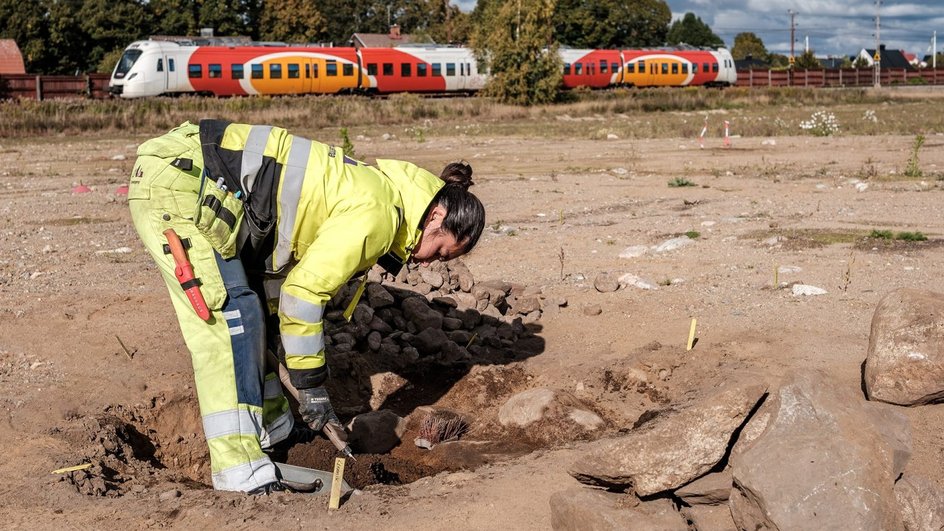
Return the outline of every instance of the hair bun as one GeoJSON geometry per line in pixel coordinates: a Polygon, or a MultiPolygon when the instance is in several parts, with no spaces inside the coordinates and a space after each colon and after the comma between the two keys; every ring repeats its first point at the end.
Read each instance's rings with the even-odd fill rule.
{"type": "Polygon", "coordinates": [[[441,173],[440,178],[448,185],[456,185],[462,187],[465,191],[474,184],[472,177],[473,171],[470,165],[465,161],[458,161],[447,164],[441,173]]]}

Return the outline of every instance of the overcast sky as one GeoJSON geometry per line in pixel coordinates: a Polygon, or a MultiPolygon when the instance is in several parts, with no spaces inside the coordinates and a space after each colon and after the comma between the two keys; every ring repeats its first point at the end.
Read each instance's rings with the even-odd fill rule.
{"type": "MultiPolygon", "coordinates": [[[[876,7],[873,0],[667,0],[675,18],[680,18],[687,12],[692,12],[705,21],[731,48],[735,34],[742,32],[753,32],[760,36],[769,51],[787,54],[790,47],[790,19],[787,10],[796,11],[796,54],[803,52],[806,36],[817,55],[854,55],[861,49],[875,47],[875,21],[876,7]]],[[[884,0],[880,9],[882,42],[889,48],[906,50],[921,57],[928,53],[933,30],[939,31],[938,52],[944,51],[944,0],[914,0],[906,1],[884,0]]],[[[475,7],[475,0],[452,0],[465,12],[475,7]]]]}

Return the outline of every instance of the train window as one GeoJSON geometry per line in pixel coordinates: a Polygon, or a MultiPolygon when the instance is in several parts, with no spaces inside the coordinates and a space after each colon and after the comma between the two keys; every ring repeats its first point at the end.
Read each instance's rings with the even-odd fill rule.
{"type": "Polygon", "coordinates": [[[619,64],[614,62],[615,63],[611,63],[611,72],[616,73],[618,72],[619,68],[619,64]]]}
{"type": "Polygon", "coordinates": [[[692,63],[691,68],[691,72],[694,74],[698,73],[698,63],[692,63]]]}
{"type": "Polygon", "coordinates": [[[159,72],[163,72],[163,58],[159,58],[157,61],[157,71],[159,72]]]}
{"type": "Polygon", "coordinates": [[[171,73],[175,71],[175,61],[173,58],[169,58],[168,61],[168,69],[171,73]]]}
{"type": "Polygon", "coordinates": [[[702,71],[708,73],[706,72],[710,72],[710,67],[709,63],[703,63],[702,66],[702,71]]]}
{"type": "Polygon", "coordinates": [[[678,74],[679,72],[679,66],[677,63],[673,63],[671,66],[671,70],[672,74],[678,74]]]}
{"type": "Polygon", "coordinates": [[[600,64],[600,74],[604,74],[608,72],[608,65],[607,61],[601,59],[600,64]]]}
{"type": "Polygon", "coordinates": [[[640,60],[638,63],[638,72],[641,73],[645,73],[646,71],[646,65],[645,60],[640,60]]]}
{"type": "Polygon", "coordinates": [[[188,78],[202,78],[202,65],[198,64],[190,64],[188,67],[188,78]]]}
{"type": "Polygon", "coordinates": [[[471,63],[466,63],[466,71],[467,75],[471,76],[471,63]]]}
{"type": "Polygon", "coordinates": [[[310,79],[311,77],[311,65],[306,63],[305,66],[305,77],[306,79],[310,79]]]}
{"type": "Polygon", "coordinates": [[[231,64],[231,79],[243,79],[244,75],[244,69],[243,64],[231,64]]]}
{"type": "Polygon", "coordinates": [[[667,63],[661,63],[661,73],[665,75],[667,75],[669,72],[669,64],[667,63]]]}
{"type": "Polygon", "coordinates": [[[353,76],[353,64],[347,63],[343,64],[342,65],[342,75],[345,76],[353,76]]]}
{"type": "Polygon", "coordinates": [[[282,79],[282,65],[277,63],[269,64],[269,75],[270,79],[282,79]]]}
{"type": "Polygon", "coordinates": [[[574,74],[577,75],[582,75],[583,71],[583,64],[581,63],[575,63],[574,66],[574,74]]]}
{"type": "Polygon", "coordinates": [[[394,74],[394,65],[391,63],[383,63],[383,75],[386,76],[393,76],[394,74]]]}
{"type": "Polygon", "coordinates": [[[418,63],[417,66],[417,76],[420,77],[426,77],[428,69],[428,65],[424,63],[418,63]]]}
{"type": "Polygon", "coordinates": [[[319,76],[319,64],[315,63],[313,64],[312,65],[312,74],[313,78],[318,78],[319,76]]]}
{"type": "Polygon", "coordinates": [[[626,66],[626,73],[634,74],[636,69],[634,68],[636,67],[635,63],[628,63],[626,66]]]}
{"type": "Polygon", "coordinates": [[[410,77],[412,74],[412,64],[410,63],[401,63],[401,76],[404,77],[410,77]]]}
{"type": "Polygon", "coordinates": [[[368,63],[367,66],[367,74],[372,76],[376,76],[378,72],[378,68],[377,63],[368,63]]]}
{"type": "Polygon", "coordinates": [[[688,74],[688,64],[682,64],[682,73],[684,74],[688,74]]]}
{"type": "Polygon", "coordinates": [[[447,63],[446,66],[446,75],[449,76],[455,76],[456,74],[456,68],[455,63],[447,63]]]}
{"type": "Polygon", "coordinates": [[[300,70],[298,64],[287,64],[287,77],[291,79],[296,79],[300,77],[300,70]]]}
{"type": "Polygon", "coordinates": [[[717,72],[719,71],[719,67],[718,63],[712,63],[712,72],[718,73],[717,72]]]}
{"type": "Polygon", "coordinates": [[[337,63],[329,60],[326,64],[325,72],[326,70],[326,76],[331,77],[337,77],[337,63]]]}
{"type": "Polygon", "coordinates": [[[432,66],[432,76],[437,77],[441,76],[442,72],[441,63],[433,63],[432,66]]]}
{"type": "Polygon", "coordinates": [[[208,64],[208,78],[222,78],[222,68],[220,64],[208,64]]]}
{"type": "Polygon", "coordinates": [[[251,79],[263,79],[264,75],[263,74],[263,65],[259,64],[251,64],[251,79]]]}
{"type": "Polygon", "coordinates": [[[566,63],[564,64],[563,73],[565,75],[570,75],[571,71],[571,65],[570,63],[566,63]]]}

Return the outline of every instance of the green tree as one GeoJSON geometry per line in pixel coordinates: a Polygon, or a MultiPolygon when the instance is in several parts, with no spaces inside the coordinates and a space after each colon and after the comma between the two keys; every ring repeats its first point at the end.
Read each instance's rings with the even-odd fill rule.
{"type": "Polygon", "coordinates": [[[259,32],[259,37],[264,40],[292,42],[317,42],[324,39],[327,34],[327,20],[319,10],[309,0],[283,0],[279,2],[270,2],[261,13],[259,32]]]}
{"type": "Polygon", "coordinates": [[[148,37],[153,23],[150,13],[142,2],[129,0],[118,2],[107,0],[84,0],[77,14],[79,30],[89,45],[82,50],[83,57],[80,69],[91,70],[98,68],[106,54],[123,49],[133,41],[148,37]]]}
{"type": "Polygon", "coordinates": [[[768,56],[768,61],[771,67],[775,69],[781,69],[789,67],[789,60],[787,56],[782,54],[770,53],[768,56]]]}
{"type": "Polygon", "coordinates": [[[246,0],[197,0],[198,6],[198,23],[200,28],[214,28],[214,35],[223,36],[247,35],[257,37],[256,32],[252,31],[258,12],[258,6],[253,2],[246,0]]]}
{"type": "Polygon", "coordinates": [[[796,57],[795,66],[796,69],[818,69],[822,68],[821,63],[816,58],[812,49],[806,51],[802,54],[796,57]]]}
{"type": "Polygon", "coordinates": [[[488,69],[491,73],[484,92],[503,102],[525,105],[545,103],[555,100],[562,78],[562,67],[557,45],[552,40],[554,4],[553,0],[491,0],[480,14],[481,19],[473,35],[473,47],[479,62],[479,70],[488,69]]]}
{"type": "Polygon", "coordinates": [[[682,44],[686,44],[694,46],[709,47],[715,48],[724,46],[723,40],[714,33],[707,24],[691,12],[685,14],[683,18],[674,22],[669,28],[667,36],[667,42],[673,45],[682,44]]]}
{"type": "Polygon", "coordinates": [[[55,51],[49,47],[48,25],[45,19],[46,11],[45,7],[41,2],[17,0],[0,0],[0,38],[13,39],[19,47],[24,59],[26,71],[32,73],[41,73],[47,71],[48,65],[54,61],[55,51]]]}
{"type": "Polygon", "coordinates": [[[871,66],[866,58],[860,55],[854,61],[852,67],[858,69],[862,69],[871,68],[871,66]]]}
{"type": "Polygon", "coordinates": [[[745,32],[736,34],[731,52],[734,59],[739,60],[745,59],[750,56],[754,59],[765,62],[768,62],[768,52],[762,40],[754,32],[745,32]]]}
{"type": "Polygon", "coordinates": [[[198,33],[198,7],[195,0],[149,0],[148,6],[154,22],[150,33],[154,35],[170,35],[179,36],[194,35],[198,33]]]}
{"type": "Polygon", "coordinates": [[[554,26],[555,36],[561,43],[569,46],[585,48],[610,48],[656,46],[664,43],[672,13],[664,0],[560,0],[557,4],[554,17],[554,26]]]}

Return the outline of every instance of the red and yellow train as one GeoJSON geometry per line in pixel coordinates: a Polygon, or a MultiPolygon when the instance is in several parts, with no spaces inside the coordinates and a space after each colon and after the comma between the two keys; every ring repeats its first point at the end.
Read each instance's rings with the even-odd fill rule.
{"type": "MultiPolygon", "coordinates": [[[[462,47],[402,46],[391,48],[362,48],[273,45],[205,46],[166,40],[136,41],[128,46],[112,74],[109,91],[126,98],[188,93],[228,96],[263,94],[275,95],[359,92],[386,94],[403,92],[434,93],[474,92],[484,87],[488,74],[480,71],[471,49],[462,47]]],[[[732,57],[726,49],[712,50],[688,49],[602,50],[562,49],[560,53],[564,64],[563,83],[566,88],[586,87],[601,88],[620,86],[732,86],[737,78],[732,57]]]]}

